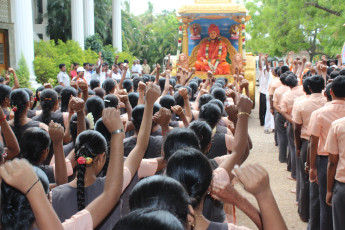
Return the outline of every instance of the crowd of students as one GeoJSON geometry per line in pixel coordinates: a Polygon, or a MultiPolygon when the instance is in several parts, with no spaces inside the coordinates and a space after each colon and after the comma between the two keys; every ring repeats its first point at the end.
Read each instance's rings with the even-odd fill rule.
{"type": "Polygon", "coordinates": [[[270,68],[267,59],[268,55],[259,55],[261,73],[260,88],[264,88],[267,83],[267,107],[260,117],[262,123],[266,129],[271,125],[264,122],[273,122],[263,116],[274,116],[274,122],[273,126],[276,144],[279,148],[279,162],[287,164],[287,169],[292,174],[287,178],[296,181],[296,188],[290,191],[296,194],[296,203],[298,207],[298,213],[302,221],[308,222],[308,229],[315,230],[319,229],[323,230],[342,229],[345,224],[344,216],[345,198],[344,194],[345,184],[344,153],[345,117],[345,66],[341,66],[341,56],[337,55],[338,63],[328,61],[325,56],[315,65],[307,61],[306,57],[293,59],[291,51],[287,58],[287,66],[282,60],[280,67],[270,68]]]}
{"type": "MultiPolygon", "coordinates": [[[[241,166],[251,152],[252,144],[248,132],[248,120],[254,103],[244,94],[249,94],[248,82],[242,74],[234,75],[234,83],[229,83],[227,78],[216,78],[209,71],[205,81],[193,76],[195,71],[178,68],[176,76],[171,76],[171,68],[163,72],[158,64],[153,71],[154,75],[132,76],[128,79],[128,65],[121,65],[121,79],[113,79],[111,74],[101,74],[108,71],[100,56],[96,65],[97,73],[89,82],[82,78],[84,71],[76,69],[76,75],[69,79],[69,86],[60,84],[54,87],[47,83],[36,89],[35,94],[29,89],[21,88],[13,70],[14,85],[10,88],[8,78],[0,78],[0,90],[1,164],[0,169],[1,181],[1,229],[192,229],[248,229],[237,225],[233,208],[239,208],[261,229],[287,229],[270,188],[268,172],[258,164],[241,166]],[[245,190],[254,195],[258,203],[259,210],[234,188],[235,181],[244,185],[245,190]]],[[[334,142],[329,148],[334,175],[337,161],[341,165],[343,161],[335,155],[343,149],[337,144],[342,122],[335,122],[331,129],[334,136],[329,142],[334,142]]],[[[282,83],[290,87],[287,92],[300,92],[296,75],[292,72],[287,72],[284,66],[277,72],[282,83]]],[[[344,77],[340,76],[333,80],[330,94],[335,97],[337,108],[344,102],[344,77]]],[[[290,104],[295,93],[290,96],[282,96],[282,101],[289,100],[278,112],[294,122],[299,122],[294,116],[296,108],[290,104]],[[292,118],[287,117],[292,113],[292,118]]],[[[317,75],[303,79],[309,82],[307,89],[314,93],[321,93],[323,78],[317,75]]],[[[337,173],[335,187],[341,189],[341,173],[337,173]]],[[[303,102],[312,96],[306,96],[297,102],[303,107],[303,102]]],[[[304,153],[302,147],[296,151],[301,157],[304,153]]],[[[340,202],[332,208],[343,209],[340,202]]],[[[335,191],[333,200],[341,198],[335,191]]],[[[318,144],[312,141],[312,145],[316,149],[318,144]]],[[[283,143],[278,136],[278,144],[283,143]]],[[[318,123],[322,116],[317,115],[318,123]]],[[[301,122],[301,134],[304,126],[301,122]]],[[[328,180],[331,189],[333,184],[328,180]]],[[[322,144],[321,133],[319,139],[322,144]]]]}

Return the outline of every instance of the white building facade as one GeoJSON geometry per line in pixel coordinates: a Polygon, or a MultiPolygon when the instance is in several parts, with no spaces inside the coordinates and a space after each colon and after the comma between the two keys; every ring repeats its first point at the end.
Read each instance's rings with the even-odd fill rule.
{"type": "MultiPolygon", "coordinates": [[[[33,66],[34,54],[34,41],[45,40],[51,40],[46,31],[48,20],[47,13],[48,0],[0,0],[0,73],[10,67],[17,68],[17,64],[22,54],[24,56],[30,71],[30,80],[31,84],[35,85],[35,75],[33,66]]],[[[84,41],[86,37],[93,35],[95,30],[94,21],[94,0],[71,0],[71,13],[72,39],[78,42],[84,50],[84,41]]],[[[113,45],[117,50],[122,51],[121,21],[121,0],[112,0],[113,10],[112,9],[113,25],[115,21],[116,26],[113,26],[113,45]]]]}

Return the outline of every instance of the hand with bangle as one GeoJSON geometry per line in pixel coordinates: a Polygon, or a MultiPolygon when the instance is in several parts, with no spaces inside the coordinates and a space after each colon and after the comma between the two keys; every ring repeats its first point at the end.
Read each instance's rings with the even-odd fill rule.
{"type": "Polygon", "coordinates": [[[114,108],[105,108],[103,111],[102,115],[102,119],[104,124],[107,129],[112,135],[125,132],[124,131],[123,124],[121,121],[120,114],[119,110],[117,110],[114,108]]]}
{"type": "Polygon", "coordinates": [[[241,95],[239,100],[237,104],[238,112],[238,117],[242,116],[246,116],[249,117],[252,109],[253,103],[251,100],[251,99],[244,95],[241,95]]]}
{"type": "Polygon", "coordinates": [[[41,186],[39,182],[39,179],[28,161],[24,159],[20,159],[20,160],[16,158],[12,161],[7,161],[4,165],[0,166],[0,174],[6,183],[22,192],[26,197],[35,186],[41,186]]]}

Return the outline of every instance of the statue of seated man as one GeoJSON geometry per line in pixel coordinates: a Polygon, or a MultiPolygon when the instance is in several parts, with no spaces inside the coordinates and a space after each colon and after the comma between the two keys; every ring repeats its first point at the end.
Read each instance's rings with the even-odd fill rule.
{"type": "Polygon", "coordinates": [[[208,30],[209,38],[201,44],[198,53],[197,60],[195,64],[196,71],[211,71],[217,75],[225,75],[230,74],[230,64],[226,62],[227,51],[227,47],[225,43],[220,40],[222,39],[217,36],[220,34],[219,29],[215,24],[211,24],[208,30]]]}

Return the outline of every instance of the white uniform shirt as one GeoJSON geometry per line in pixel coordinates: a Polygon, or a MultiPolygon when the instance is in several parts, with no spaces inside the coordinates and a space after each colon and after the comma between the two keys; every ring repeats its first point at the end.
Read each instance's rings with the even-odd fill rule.
{"type": "Polygon", "coordinates": [[[62,83],[63,83],[65,87],[71,86],[70,85],[70,78],[66,72],[60,71],[58,75],[57,74],[57,79],[59,84],[62,83]]]}

